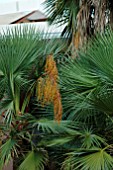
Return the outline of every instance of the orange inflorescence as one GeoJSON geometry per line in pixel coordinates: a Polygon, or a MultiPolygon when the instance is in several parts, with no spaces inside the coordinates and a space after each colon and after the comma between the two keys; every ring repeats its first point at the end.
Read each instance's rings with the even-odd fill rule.
{"type": "Polygon", "coordinates": [[[42,106],[53,103],[54,109],[54,113],[55,121],[56,119],[59,123],[62,118],[62,108],[61,97],[58,86],[57,82],[58,80],[58,71],[56,66],[56,62],[54,60],[53,55],[49,55],[46,60],[45,69],[45,75],[44,73],[45,77],[44,78],[40,77],[38,80],[38,87],[37,85],[38,93],[37,91],[38,100],[41,101],[42,105],[42,106]]]}

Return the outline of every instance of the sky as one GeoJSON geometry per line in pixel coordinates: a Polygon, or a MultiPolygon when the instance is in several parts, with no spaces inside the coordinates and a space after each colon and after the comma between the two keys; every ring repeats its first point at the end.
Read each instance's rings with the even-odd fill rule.
{"type": "Polygon", "coordinates": [[[43,0],[0,0],[0,15],[11,13],[20,12],[26,11],[37,10],[37,9],[41,11],[45,11],[43,10],[44,8],[41,4],[45,1],[43,0]]]}

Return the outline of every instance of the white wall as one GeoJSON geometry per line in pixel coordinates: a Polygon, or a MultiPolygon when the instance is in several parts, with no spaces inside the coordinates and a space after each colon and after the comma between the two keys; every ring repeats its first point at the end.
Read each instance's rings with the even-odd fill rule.
{"type": "Polygon", "coordinates": [[[0,33],[4,34],[4,32],[7,32],[7,27],[8,29],[11,28],[13,29],[15,26],[23,28],[21,27],[24,27],[25,25],[29,26],[33,26],[37,29],[35,30],[39,30],[43,32],[43,33],[47,33],[51,35],[52,36],[59,37],[65,26],[66,25],[59,27],[57,27],[54,25],[49,26],[47,22],[36,22],[38,23],[33,23],[19,24],[5,25],[0,25],[0,33]]]}

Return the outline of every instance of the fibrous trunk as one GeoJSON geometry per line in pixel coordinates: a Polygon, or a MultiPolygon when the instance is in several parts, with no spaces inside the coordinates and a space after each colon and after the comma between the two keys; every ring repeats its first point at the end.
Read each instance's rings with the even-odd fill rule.
{"type": "MultiPolygon", "coordinates": [[[[108,1],[106,0],[83,0],[81,4],[80,5],[80,9],[77,16],[77,32],[75,36],[74,44],[76,48],[78,48],[82,46],[82,45],[88,41],[89,37],[93,36],[94,35],[98,32],[103,32],[105,30],[106,26],[108,23],[109,19],[109,15],[108,10],[111,10],[109,9],[108,8],[108,1]],[[79,39],[78,37],[79,34],[79,39]]],[[[112,13],[111,11],[111,16],[113,16],[112,13]]],[[[113,20],[113,17],[112,18],[113,20]]]]}

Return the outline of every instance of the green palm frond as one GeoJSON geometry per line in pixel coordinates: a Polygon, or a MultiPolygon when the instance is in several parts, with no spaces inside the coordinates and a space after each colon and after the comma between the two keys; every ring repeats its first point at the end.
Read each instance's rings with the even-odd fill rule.
{"type": "Polygon", "coordinates": [[[100,136],[95,134],[90,130],[86,129],[80,130],[76,130],[69,128],[71,129],[67,130],[67,134],[64,130],[64,132],[59,134],[59,138],[57,140],[57,134],[54,139],[51,138],[50,140],[48,137],[47,142],[45,137],[46,145],[50,147],[52,146],[56,146],[59,147],[61,145],[63,147],[64,147],[66,143],[67,144],[71,147],[73,148],[77,147],[75,148],[84,148],[89,149],[95,147],[97,147],[106,146],[107,144],[104,138],[100,137],[100,136]]]}
{"type": "Polygon", "coordinates": [[[61,122],[59,125],[56,121],[52,120],[49,120],[44,118],[42,119],[38,119],[40,120],[36,119],[29,121],[33,126],[37,128],[37,130],[39,130],[45,133],[51,133],[58,134],[56,133],[68,132],[66,133],[70,132],[70,133],[75,131],[71,130],[70,125],[70,121],[61,121],[61,122]]]}
{"type": "Polygon", "coordinates": [[[4,164],[8,164],[11,159],[12,159],[12,154],[13,156],[16,155],[17,157],[17,147],[16,149],[17,142],[16,141],[12,139],[8,139],[0,148],[0,169],[3,168],[4,164]]]}
{"type": "Polygon", "coordinates": [[[85,151],[76,151],[68,154],[68,158],[64,161],[62,168],[63,167],[62,169],[67,170],[79,170],[77,169],[86,170],[112,170],[113,166],[113,157],[103,149],[91,149],[93,150],[85,151]]]}
{"type": "Polygon", "coordinates": [[[3,74],[5,75],[5,73],[10,75],[10,73],[14,74],[15,76],[19,74],[15,74],[17,73],[20,73],[23,69],[28,68],[33,61],[37,58],[38,52],[38,45],[37,43],[40,38],[40,36],[38,32],[37,34],[35,28],[24,27],[23,29],[20,27],[15,27],[15,29],[7,30],[6,33],[0,35],[1,42],[0,43],[0,49],[1,47],[0,56],[0,67],[3,74]],[[35,33],[35,37],[34,35],[35,33]]]}
{"type": "Polygon", "coordinates": [[[37,30],[33,27],[24,26],[24,27],[18,26],[20,27],[15,27],[12,29],[7,29],[5,33],[0,34],[0,86],[0,96],[1,101],[0,106],[1,113],[6,111],[6,115],[5,115],[7,122],[11,123],[14,113],[15,115],[21,110],[20,105],[22,105],[21,101],[27,94],[32,85],[34,80],[30,79],[30,73],[33,68],[33,64],[34,65],[39,62],[40,54],[39,50],[41,46],[42,33],[37,30]]]}
{"type": "Polygon", "coordinates": [[[44,170],[44,166],[47,164],[48,160],[48,156],[47,151],[46,151],[42,149],[37,149],[39,150],[29,152],[29,153],[25,159],[22,163],[19,168],[19,170],[44,170]]]}
{"type": "Polygon", "coordinates": [[[73,0],[69,1],[65,0],[60,1],[58,0],[46,0],[44,3],[46,9],[46,13],[49,19],[49,22],[52,24],[65,25],[65,30],[64,28],[63,34],[68,35],[68,36],[74,32],[75,32],[76,28],[76,23],[77,25],[76,20],[77,14],[79,10],[79,0],[73,0]]]}
{"type": "Polygon", "coordinates": [[[74,136],[65,136],[61,137],[57,138],[59,139],[55,139],[51,140],[53,139],[49,140],[48,138],[48,141],[46,143],[47,147],[56,147],[54,146],[61,147],[59,146],[63,147],[61,146],[65,147],[65,144],[72,142],[74,140],[74,136]]]}
{"type": "Polygon", "coordinates": [[[67,65],[63,65],[61,69],[60,68],[61,74],[61,88],[64,108],[67,116],[68,115],[72,112],[71,117],[76,118],[77,114],[81,112],[85,113],[89,111],[105,112],[108,114],[112,114],[113,112],[112,106],[113,104],[113,94],[112,96],[113,87],[112,82],[113,84],[113,74],[112,76],[113,68],[113,50],[112,46],[113,42],[113,33],[111,30],[107,30],[105,35],[97,35],[95,39],[89,43],[89,46],[87,46],[87,51],[82,51],[78,53],[79,57],[75,60],[77,61],[69,60],[69,61],[67,65]]]}
{"type": "Polygon", "coordinates": [[[82,140],[81,144],[82,142],[82,146],[80,147],[88,149],[94,147],[101,147],[103,145],[107,145],[107,144],[104,138],[101,137],[93,133],[93,131],[88,129],[83,129],[82,134],[81,132],[81,137],[80,137],[82,140]]]}

